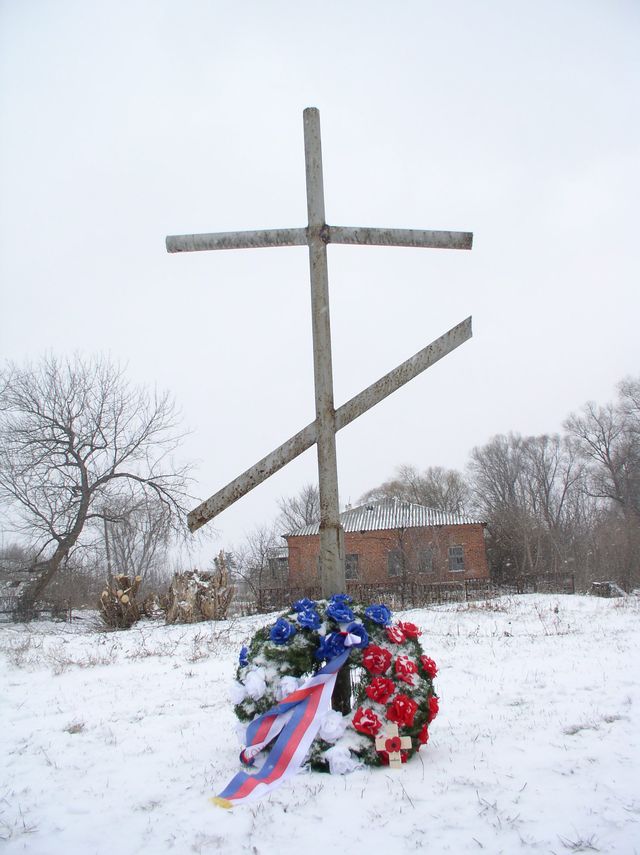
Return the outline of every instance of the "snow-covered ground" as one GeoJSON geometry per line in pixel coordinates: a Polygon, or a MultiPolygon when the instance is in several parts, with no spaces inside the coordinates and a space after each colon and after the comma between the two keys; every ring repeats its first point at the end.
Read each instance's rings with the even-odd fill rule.
{"type": "Polygon", "coordinates": [[[146,622],[127,632],[107,633],[53,623],[0,626],[0,838],[4,852],[43,855],[109,855],[228,852],[255,855],[314,855],[321,852],[451,853],[590,852],[640,854],[640,600],[604,600],[579,596],[532,595],[404,612],[402,616],[423,628],[422,644],[441,668],[435,682],[442,704],[427,746],[401,770],[367,769],[343,777],[303,772],[260,803],[223,810],[208,802],[238,770],[238,747],[229,693],[240,644],[269,617],[239,619],[233,623],[171,627],[146,622]]]}

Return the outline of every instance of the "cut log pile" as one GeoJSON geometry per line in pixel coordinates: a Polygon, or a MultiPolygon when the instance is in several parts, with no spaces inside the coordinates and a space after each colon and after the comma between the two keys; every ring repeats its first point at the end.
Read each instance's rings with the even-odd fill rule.
{"type": "Polygon", "coordinates": [[[211,572],[202,572],[194,570],[176,574],[171,583],[167,599],[166,623],[192,623],[207,620],[221,620],[226,617],[234,592],[233,586],[230,582],[224,554],[221,552],[215,562],[215,570],[211,572]]]}
{"type": "Polygon", "coordinates": [[[99,604],[102,617],[105,623],[112,628],[130,628],[140,617],[140,609],[136,601],[136,595],[142,580],[142,576],[137,576],[132,579],[124,574],[117,574],[107,583],[107,587],[102,591],[99,604]]]}

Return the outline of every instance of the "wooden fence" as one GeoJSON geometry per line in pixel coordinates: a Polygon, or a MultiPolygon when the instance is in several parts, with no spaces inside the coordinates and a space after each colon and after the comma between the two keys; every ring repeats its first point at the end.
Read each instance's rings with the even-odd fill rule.
{"type": "MultiPolygon", "coordinates": [[[[382,583],[362,583],[355,581],[347,581],[347,592],[355,601],[367,603],[384,603],[394,610],[424,607],[429,605],[487,599],[503,594],[548,593],[575,594],[574,577],[540,576],[524,576],[499,586],[487,578],[462,580],[458,582],[429,583],[418,581],[394,581],[382,583]]],[[[255,600],[236,600],[234,611],[237,615],[285,610],[300,598],[320,599],[320,586],[303,587],[285,587],[263,588],[258,592],[255,600]]]]}

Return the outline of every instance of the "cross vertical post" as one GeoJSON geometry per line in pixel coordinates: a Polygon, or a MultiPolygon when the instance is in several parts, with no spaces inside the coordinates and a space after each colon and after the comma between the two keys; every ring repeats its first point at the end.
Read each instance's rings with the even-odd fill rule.
{"type": "Polygon", "coordinates": [[[344,538],[339,516],[339,507],[332,366],[327,255],[326,245],[328,228],[325,219],[323,178],[319,112],[316,108],[306,108],[303,114],[308,220],[307,238],[309,249],[312,311],[313,350],[317,436],[320,512],[320,572],[322,597],[345,590],[344,549],[344,538]]]}
{"type": "MultiPolygon", "coordinates": [[[[313,445],[317,443],[320,508],[320,579],[323,598],[345,590],[344,533],[340,525],[335,432],[347,425],[463,343],[471,337],[471,317],[458,324],[335,410],[334,405],[328,284],[327,243],[370,246],[420,247],[438,249],[472,249],[473,235],[469,232],[363,227],[329,226],[325,219],[323,176],[319,113],[316,108],[306,108],[303,113],[308,224],[306,228],[286,228],[167,236],[166,246],[169,253],[285,246],[309,246],[316,416],[315,420],[190,512],[187,519],[189,530],[195,531],[237,500],[313,445]]],[[[349,688],[345,685],[342,694],[348,711],[349,688]]]]}

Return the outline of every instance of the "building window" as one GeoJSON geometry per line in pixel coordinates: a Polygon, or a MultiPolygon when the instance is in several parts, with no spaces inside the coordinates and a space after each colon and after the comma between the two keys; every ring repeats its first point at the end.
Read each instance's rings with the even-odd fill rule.
{"type": "Polygon", "coordinates": [[[359,554],[347,554],[345,557],[345,576],[346,580],[353,580],[358,578],[358,564],[359,554]]]}
{"type": "Polygon", "coordinates": [[[429,547],[418,550],[418,573],[433,573],[433,549],[429,547]]]}
{"type": "Polygon", "coordinates": [[[388,551],[388,575],[391,577],[400,576],[403,572],[403,568],[402,551],[398,549],[388,551]]]}
{"type": "Polygon", "coordinates": [[[272,579],[285,579],[288,573],[288,558],[283,556],[276,556],[278,557],[271,556],[268,560],[268,564],[272,579]]]}
{"type": "Polygon", "coordinates": [[[464,572],[464,546],[459,545],[449,547],[449,570],[452,572],[464,572]]]}

